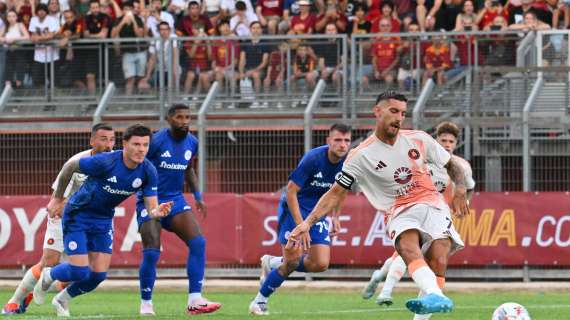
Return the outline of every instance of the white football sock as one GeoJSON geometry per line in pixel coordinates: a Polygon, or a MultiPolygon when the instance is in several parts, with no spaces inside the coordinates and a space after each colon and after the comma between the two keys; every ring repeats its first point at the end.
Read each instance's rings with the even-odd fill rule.
{"type": "Polygon", "coordinates": [[[23,278],[19,284],[12,297],[10,298],[9,303],[14,303],[19,304],[23,300],[26,295],[30,293],[33,289],[38,280],[34,276],[31,268],[28,269],[23,278]]]}
{"type": "Polygon", "coordinates": [[[269,298],[264,296],[259,292],[258,291],[256,298],[253,300],[257,303],[260,302],[267,303],[268,299],[269,298]]]}
{"type": "Polygon", "coordinates": [[[400,280],[403,276],[407,268],[405,263],[402,258],[398,255],[392,262],[390,267],[384,284],[381,291],[380,295],[386,297],[391,296],[394,287],[400,280]]]}
{"type": "Polygon", "coordinates": [[[283,257],[279,256],[272,256],[270,259],[269,265],[271,269],[272,270],[278,268],[283,262],[283,257]]]}
{"type": "Polygon", "coordinates": [[[420,289],[428,294],[434,293],[443,296],[443,294],[437,283],[436,276],[423,259],[418,259],[411,262],[408,267],[410,275],[414,281],[420,289]]]}
{"type": "Polygon", "coordinates": [[[197,292],[199,293],[189,293],[188,298],[188,304],[189,306],[193,304],[194,302],[195,301],[202,298],[202,297],[201,293],[197,292]]]}
{"type": "Polygon", "coordinates": [[[379,272],[374,272],[372,278],[373,281],[379,282],[386,278],[386,276],[393,261],[393,257],[391,257],[387,259],[379,270],[379,272]]]}
{"type": "Polygon", "coordinates": [[[63,302],[69,302],[72,298],[68,293],[66,288],[56,295],[56,299],[63,302]]]}

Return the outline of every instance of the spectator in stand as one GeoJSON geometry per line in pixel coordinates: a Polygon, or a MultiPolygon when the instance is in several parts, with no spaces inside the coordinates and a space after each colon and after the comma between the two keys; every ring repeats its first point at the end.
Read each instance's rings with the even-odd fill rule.
{"type": "MultiPolygon", "coordinates": [[[[401,40],[397,37],[379,36],[376,40],[371,49],[373,72],[373,79],[375,80],[382,81],[388,85],[392,85],[396,78],[399,63],[398,48],[398,44],[401,40]]],[[[380,33],[389,33],[392,27],[391,21],[387,18],[382,18],[380,21],[380,33]]],[[[370,79],[370,75],[364,75],[362,81],[362,85],[367,89],[370,79]]]]}
{"type": "Polygon", "coordinates": [[[214,77],[219,84],[223,86],[225,81],[234,81],[237,79],[236,68],[240,55],[240,46],[238,40],[234,39],[235,35],[230,28],[229,21],[225,19],[218,21],[217,32],[218,35],[225,38],[222,40],[216,40],[213,46],[212,51],[214,66],[214,77]]]}
{"type": "Polygon", "coordinates": [[[188,15],[184,17],[181,21],[177,31],[178,35],[181,36],[192,37],[202,33],[211,34],[214,32],[213,26],[207,16],[201,14],[201,9],[199,0],[190,0],[187,11],[188,11],[188,15]]]}
{"type": "Polygon", "coordinates": [[[80,39],[83,32],[83,25],[76,17],[74,11],[70,10],[63,11],[64,22],[58,35],[59,41],[59,46],[62,50],[63,56],[59,70],[58,75],[60,75],[59,80],[63,87],[67,87],[74,86],[81,89],[85,89],[84,76],[80,71],[84,62],[79,58],[71,44],[71,41],[80,39]]]}
{"type": "Polygon", "coordinates": [[[270,49],[267,44],[263,43],[259,38],[262,34],[262,28],[260,23],[257,21],[252,23],[250,27],[251,31],[251,39],[242,43],[240,47],[241,49],[239,67],[239,79],[251,78],[256,92],[260,91],[262,79],[264,78],[264,73],[269,61],[269,55],[270,49]]]}
{"type": "Polygon", "coordinates": [[[553,29],[558,29],[559,26],[565,26],[564,23],[564,5],[562,1],[556,0],[546,0],[545,2],[546,6],[546,10],[551,14],[552,20],[550,24],[551,25],[553,29]]]}
{"type": "Polygon", "coordinates": [[[372,21],[371,33],[376,33],[380,32],[380,23],[382,19],[387,19],[391,24],[391,29],[388,31],[394,33],[399,33],[401,29],[400,21],[397,17],[397,15],[394,11],[394,3],[388,0],[382,2],[381,9],[381,16],[376,19],[372,21]]]}
{"type": "Polygon", "coordinates": [[[6,24],[4,28],[4,33],[0,38],[0,43],[6,48],[6,59],[9,63],[5,63],[5,80],[7,85],[10,84],[14,88],[20,88],[23,83],[25,72],[25,67],[29,62],[26,55],[22,55],[22,51],[18,50],[17,44],[21,41],[26,41],[30,39],[30,36],[24,24],[18,21],[17,13],[13,8],[7,12],[6,20],[6,24]]]}
{"type": "Polygon", "coordinates": [[[480,29],[484,29],[488,26],[492,25],[494,21],[495,17],[500,16],[504,17],[506,21],[509,17],[508,9],[507,11],[502,4],[499,0],[485,0],[484,8],[480,10],[477,16],[476,21],[480,29]]]}
{"type": "MultiPolygon", "coordinates": [[[[185,44],[186,48],[185,49],[189,58],[188,63],[188,68],[184,84],[184,93],[192,93],[193,80],[198,79],[197,88],[197,92],[209,90],[210,84],[214,76],[212,69],[212,46],[205,40],[194,40],[185,44]]],[[[207,37],[206,33],[203,31],[196,36],[200,37],[207,37]]]]}
{"type": "Polygon", "coordinates": [[[395,6],[394,10],[398,16],[401,20],[403,25],[402,29],[406,30],[409,24],[416,20],[416,0],[394,0],[394,4],[395,6]]]}
{"type": "MultiPolygon", "coordinates": [[[[457,54],[459,59],[459,65],[455,65],[451,70],[446,73],[446,78],[452,78],[464,71],[467,67],[477,65],[483,65],[483,54],[482,50],[476,50],[476,37],[473,35],[460,35],[452,37],[454,40],[451,49],[451,53],[452,61],[454,61],[455,54],[457,54]]],[[[472,17],[465,17],[459,21],[458,29],[453,30],[459,32],[469,32],[479,30],[472,17]]]]}
{"type": "Polygon", "coordinates": [[[423,84],[424,86],[428,79],[435,77],[437,85],[442,85],[446,82],[445,72],[451,67],[450,52],[450,47],[445,42],[445,37],[442,35],[433,37],[433,44],[426,49],[424,56],[425,71],[423,77],[423,84]]]}
{"type": "Polygon", "coordinates": [[[354,17],[355,17],[356,13],[356,7],[359,6],[364,6],[366,9],[366,13],[367,15],[368,7],[368,1],[366,0],[349,0],[342,3],[345,6],[344,10],[344,14],[346,17],[348,21],[349,25],[352,25],[354,17]]]}
{"type": "Polygon", "coordinates": [[[354,8],[354,15],[352,21],[352,28],[351,30],[352,34],[367,34],[371,32],[371,26],[372,26],[370,21],[366,20],[367,8],[366,4],[357,3],[354,8]]]}
{"type": "Polygon", "coordinates": [[[291,20],[289,34],[303,35],[304,34],[311,34],[315,31],[316,17],[311,12],[311,4],[309,0],[298,0],[299,10],[299,15],[293,16],[291,20]]]}
{"type": "Polygon", "coordinates": [[[346,17],[345,17],[336,0],[326,0],[326,9],[317,19],[315,26],[315,31],[319,33],[325,33],[325,29],[328,24],[334,24],[336,28],[338,33],[345,33],[347,30],[348,21],[346,17]]]}
{"type": "MultiPolygon", "coordinates": [[[[325,44],[319,44],[314,46],[314,51],[318,59],[318,65],[321,78],[326,81],[332,81],[338,88],[342,79],[342,71],[343,65],[341,51],[342,53],[342,47],[340,39],[331,37],[325,44]]],[[[325,30],[325,34],[335,36],[339,33],[335,23],[328,23],[325,30]]]]}
{"type": "Polygon", "coordinates": [[[174,31],[175,21],[173,16],[168,12],[162,9],[162,0],[151,0],[148,10],[148,16],[146,19],[146,25],[151,34],[153,38],[162,37],[159,29],[159,25],[161,22],[165,22],[169,24],[169,28],[172,32],[174,31]]]}
{"type": "MultiPolygon", "coordinates": [[[[141,78],[145,76],[145,71],[147,56],[147,51],[148,47],[146,43],[134,42],[126,42],[120,44],[120,51],[122,55],[122,64],[123,74],[126,81],[126,94],[129,95],[133,94],[137,78],[141,78]]],[[[114,38],[128,39],[145,37],[148,31],[142,19],[135,14],[133,3],[129,1],[123,3],[123,14],[116,22],[111,35],[114,38]]]]}
{"type": "Polygon", "coordinates": [[[51,63],[59,60],[59,50],[50,45],[43,44],[54,39],[59,29],[59,23],[55,18],[48,16],[48,7],[44,4],[38,4],[35,11],[36,15],[31,19],[29,28],[28,29],[31,35],[31,39],[36,45],[34,52],[34,63],[32,69],[32,78],[34,86],[42,86],[46,84],[46,79],[49,79],[51,71],[50,64],[51,63]]]}
{"type": "Polygon", "coordinates": [[[527,11],[524,15],[524,20],[520,23],[513,24],[509,25],[509,30],[520,30],[526,32],[538,30],[547,30],[552,28],[549,25],[539,20],[538,19],[536,14],[532,11],[527,11]]]}
{"type": "Polygon", "coordinates": [[[173,0],[169,2],[167,9],[167,11],[173,15],[176,19],[177,20],[183,17],[185,11],[189,6],[189,1],[187,0],[173,0]]]}
{"type": "MultiPolygon", "coordinates": [[[[418,64],[418,60],[422,55],[422,51],[420,46],[419,58],[417,51],[419,44],[413,37],[406,37],[404,41],[401,42],[397,49],[399,58],[399,67],[397,77],[399,87],[401,91],[410,90],[411,85],[418,76],[421,71],[418,64]]],[[[419,33],[420,31],[419,25],[416,21],[412,21],[407,27],[406,32],[411,33],[419,33]]]]}
{"type": "MultiPolygon", "coordinates": [[[[277,49],[271,52],[269,56],[269,65],[267,70],[267,74],[265,78],[263,83],[264,87],[266,93],[270,92],[272,88],[272,84],[274,84],[276,88],[278,93],[282,92],[285,76],[285,72],[287,68],[287,55],[289,48],[287,42],[282,42],[277,48],[277,49]]],[[[278,107],[282,107],[282,105],[279,101],[278,107]]]]}
{"type": "Polygon", "coordinates": [[[465,19],[469,19],[474,22],[478,21],[477,20],[477,15],[474,10],[474,4],[472,0],[466,0],[463,4],[463,9],[461,13],[457,15],[455,25],[455,29],[459,29],[461,24],[462,24],[465,19]]]}
{"type": "Polygon", "coordinates": [[[450,31],[454,30],[456,26],[457,16],[462,12],[463,8],[463,0],[443,0],[439,9],[435,17],[435,26],[436,30],[441,30],[450,31]]]}
{"type": "Polygon", "coordinates": [[[54,17],[53,18],[57,21],[61,27],[65,22],[62,14],[60,11],[59,1],[57,0],[50,0],[48,4],[48,16],[54,17]]]}
{"type": "Polygon", "coordinates": [[[515,7],[510,7],[509,17],[508,21],[509,25],[524,24],[525,14],[528,12],[533,12],[537,19],[543,23],[548,24],[552,19],[550,14],[544,9],[534,5],[534,0],[521,0],[521,6],[515,7]]]}
{"type": "Polygon", "coordinates": [[[22,23],[28,28],[32,17],[33,15],[32,13],[33,9],[30,0],[14,0],[13,5],[13,7],[18,14],[19,20],[22,23]]]}
{"type": "Polygon", "coordinates": [[[293,69],[293,73],[291,76],[291,85],[295,88],[298,80],[305,80],[304,86],[303,83],[301,86],[307,89],[312,90],[316,83],[318,76],[318,72],[316,69],[316,62],[312,56],[311,56],[309,48],[306,45],[302,44],[297,48],[294,60],[293,69]]]}
{"type": "Polygon", "coordinates": [[[246,2],[242,0],[236,0],[236,12],[234,16],[230,21],[230,27],[233,32],[240,37],[246,37],[250,36],[250,24],[256,21],[259,21],[257,16],[253,13],[247,11],[246,2]]]}
{"type": "Polygon", "coordinates": [[[154,44],[149,47],[150,58],[149,58],[147,63],[145,76],[140,80],[138,85],[139,89],[149,89],[150,85],[149,82],[153,79],[154,84],[157,85],[161,82],[158,78],[163,76],[155,66],[161,59],[163,64],[164,76],[164,84],[170,87],[174,87],[178,76],[181,72],[181,71],[178,61],[179,54],[177,37],[175,33],[173,33],[172,28],[167,21],[161,21],[158,25],[159,34],[160,38],[152,43],[154,44]],[[172,73],[168,73],[170,69],[172,73]]]}
{"type": "MultiPolygon", "coordinates": [[[[222,0],[221,7],[221,17],[224,18],[228,18],[228,19],[234,16],[236,12],[236,6],[237,0],[222,0]]],[[[246,6],[246,11],[250,14],[255,14],[255,9],[253,5],[252,4],[251,0],[242,0],[245,2],[246,6]]]]}
{"type": "Polygon", "coordinates": [[[217,25],[218,22],[220,18],[221,12],[221,5],[222,1],[220,0],[204,0],[203,3],[202,7],[202,11],[201,13],[209,18],[212,25],[217,25]]]}
{"type": "Polygon", "coordinates": [[[267,29],[269,34],[276,34],[281,18],[283,14],[284,0],[257,0],[257,4],[256,11],[259,20],[263,27],[267,29]]]}
{"type": "MultiPolygon", "coordinates": [[[[516,43],[514,39],[502,34],[498,34],[490,36],[493,40],[486,43],[485,52],[485,65],[492,66],[514,66],[516,59],[516,43]]],[[[508,30],[507,21],[505,17],[499,15],[493,20],[492,24],[486,26],[484,31],[504,31],[508,30]]]]}
{"type": "MultiPolygon", "coordinates": [[[[103,39],[107,38],[111,27],[111,20],[109,16],[101,12],[100,11],[100,4],[98,0],[90,0],[89,7],[90,7],[89,14],[84,19],[83,34],[83,38],[88,39],[103,39]]],[[[99,71],[99,63],[102,63],[102,57],[99,56],[100,52],[104,52],[103,44],[90,44],[86,45],[86,49],[80,49],[81,53],[79,54],[84,56],[87,86],[89,94],[94,95],[96,88],[96,81],[99,71]]]]}

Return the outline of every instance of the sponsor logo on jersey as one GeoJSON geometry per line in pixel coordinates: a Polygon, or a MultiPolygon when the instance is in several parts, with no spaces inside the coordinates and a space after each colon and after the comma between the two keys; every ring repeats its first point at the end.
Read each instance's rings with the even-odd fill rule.
{"type": "Polygon", "coordinates": [[[376,171],[386,168],[387,166],[381,159],[376,166],[375,169],[376,171]]]}
{"type": "Polygon", "coordinates": [[[322,182],[315,180],[313,180],[310,185],[314,187],[329,188],[331,188],[333,184],[331,183],[326,182],[322,182]]]}
{"type": "Polygon", "coordinates": [[[406,167],[401,167],[397,169],[396,169],[394,173],[394,179],[397,183],[402,184],[406,184],[410,181],[412,177],[412,173],[410,169],[406,167]]]}
{"type": "Polygon", "coordinates": [[[192,152],[190,150],[186,150],[185,155],[184,153],[184,157],[187,161],[191,159],[192,155],[192,152]]]}
{"type": "Polygon", "coordinates": [[[117,183],[117,179],[116,176],[113,176],[107,179],[108,182],[117,183]]]}
{"type": "Polygon", "coordinates": [[[107,191],[109,193],[119,195],[123,195],[128,196],[133,194],[134,192],[123,190],[114,189],[109,186],[110,185],[105,185],[103,188],[103,190],[107,191]]]}
{"type": "Polygon", "coordinates": [[[166,158],[168,158],[172,157],[168,150],[165,151],[165,152],[161,154],[161,157],[166,158]]]}
{"type": "Polygon", "coordinates": [[[73,251],[76,250],[78,245],[77,244],[75,241],[72,241],[68,243],[68,248],[73,251]]]}
{"type": "Polygon", "coordinates": [[[446,186],[444,182],[440,181],[436,181],[434,184],[439,193],[444,193],[446,189],[446,186]]]}
{"type": "Polygon", "coordinates": [[[133,180],[132,185],[133,188],[139,188],[142,184],[142,180],[139,178],[135,178],[137,179],[133,180]]]}
{"type": "Polygon", "coordinates": [[[148,211],[145,209],[144,208],[141,212],[141,217],[143,217],[143,218],[147,216],[148,215],[148,211]]]}
{"type": "Polygon", "coordinates": [[[317,178],[321,178],[322,180],[323,176],[322,172],[319,172],[312,177],[317,178]]]}
{"type": "Polygon", "coordinates": [[[170,164],[164,161],[162,161],[159,166],[161,168],[175,170],[185,170],[187,169],[187,165],[180,164],[176,164],[174,163],[170,164]]]}
{"type": "Polygon", "coordinates": [[[416,149],[411,149],[408,151],[408,155],[411,159],[415,160],[419,159],[420,155],[419,151],[416,149]]]}

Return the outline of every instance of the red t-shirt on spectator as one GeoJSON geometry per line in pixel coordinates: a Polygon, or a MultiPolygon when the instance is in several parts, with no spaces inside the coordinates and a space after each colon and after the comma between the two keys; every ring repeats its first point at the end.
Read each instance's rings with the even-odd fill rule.
{"type": "Polygon", "coordinates": [[[213,32],[213,27],[210,21],[211,20],[202,14],[198,19],[194,21],[190,16],[185,16],[179,26],[177,32],[178,36],[196,36],[199,29],[203,29],[205,33],[209,34],[213,32]],[[193,33],[194,29],[196,29],[196,34],[193,33]]]}
{"type": "Polygon", "coordinates": [[[394,61],[397,58],[398,38],[382,38],[371,47],[372,55],[375,59],[375,71],[381,72],[387,69],[394,61]]]}
{"type": "Polygon", "coordinates": [[[239,42],[236,40],[221,40],[216,43],[212,49],[213,58],[215,62],[217,67],[225,67],[230,66],[234,61],[236,64],[239,58],[240,54],[239,42]]]}
{"type": "Polygon", "coordinates": [[[381,10],[381,4],[382,0],[372,0],[372,4],[368,10],[367,19],[367,20],[372,22],[373,21],[379,17],[380,17],[382,13],[381,10]]]}
{"type": "Polygon", "coordinates": [[[90,34],[95,34],[100,33],[103,28],[112,28],[111,18],[107,15],[103,13],[100,13],[96,16],[92,14],[86,16],[83,20],[83,30],[89,31],[90,34]]]}
{"type": "MultiPolygon", "coordinates": [[[[494,11],[486,10],[486,11],[481,20],[479,24],[479,29],[482,30],[488,25],[492,24],[495,18],[499,15],[498,11],[494,11]]],[[[508,14],[507,10],[502,10],[501,14],[505,19],[505,21],[508,21],[508,14]]]]}
{"type": "MultiPolygon", "coordinates": [[[[345,22],[345,28],[343,29],[338,28],[338,33],[342,33],[346,32],[346,29],[348,25],[348,20],[345,15],[337,11],[338,19],[345,22]]],[[[327,24],[329,23],[333,23],[336,21],[331,17],[330,16],[327,20],[327,24]]],[[[325,14],[319,15],[317,19],[318,22],[326,16],[326,12],[325,14]]],[[[320,31],[324,32],[324,28],[320,31]]]]}
{"type": "Polygon", "coordinates": [[[274,81],[275,81],[281,72],[281,71],[285,70],[286,66],[286,60],[284,56],[283,57],[283,53],[278,50],[279,51],[275,51],[271,52],[269,59],[269,65],[272,69],[271,68],[270,79],[274,81]]]}
{"type": "Polygon", "coordinates": [[[441,67],[445,67],[446,69],[451,67],[450,52],[449,46],[443,45],[439,46],[441,47],[436,48],[434,44],[426,49],[424,57],[425,64],[427,69],[432,69],[441,67]]]}
{"type": "Polygon", "coordinates": [[[261,11],[263,16],[282,16],[283,12],[284,2],[284,0],[258,0],[257,5],[261,7],[261,11]]]}
{"type": "MultiPolygon", "coordinates": [[[[379,33],[380,31],[379,25],[382,18],[383,17],[379,17],[372,21],[372,25],[370,33],[379,33]]],[[[400,31],[400,23],[397,19],[391,18],[390,19],[392,26],[392,27],[390,32],[395,33],[399,33],[400,31]]]]}
{"type": "MultiPolygon", "coordinates": [[[[475,65],[475,38],[471,35],[468,40],[466,36],[458,36],[456,37],[460,41],[453,41],[457,48],[457,53],[459,57],[460,65],[464,66],[467,65],[475,65]]],[[[478,63],[480,66],[483,62],[483,56],[481,48],[477,49],[478,63]]]]}
{"type": "MultiPolygon", "coordinates": [[[[202,44],[197,46],[194,56],[189,58],[189,71],[196,71],[197,68],[201,71],[207,71],[211,69],[211,65],[207,53],[207,44],[202,44]]],[[[192,46],[188,46],[187,51],[190,52],[192,46]]]]}
{"type": "Polygon", "coordinates": [[[296,31],[297,34],[307,34],[310,28],[314,31],[316,22],[316,18],[313,14],[309,14],[305,19],[301,19],[301,15],[294,16],[291,20],[291,30],[296,31]],[[298,32],[297,33],[296,26],[298,25],[302,25],[304,27],[298,32]]]}

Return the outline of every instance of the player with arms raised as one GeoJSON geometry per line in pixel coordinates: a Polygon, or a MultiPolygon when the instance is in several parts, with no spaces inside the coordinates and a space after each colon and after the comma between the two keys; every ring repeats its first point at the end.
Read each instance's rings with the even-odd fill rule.
{"type": "MultiPolygon", "coordinates": [[[[32,290],[40,276],[41,270],[45,267],[51,267],[59,263],[63,249],[63,234],[61,220],[56,218],[50,218],[48,215],[46,232],[44,238],[43,250],[40,262],[29,269],[24,276],[13,295],[3,309],[1,314],[15,314],[24,313],[28,304],[32,299],[32,290]]],[[[80,152],[71,157],[68,162],[100,153],[112,151],[115,143],[115,135],[113,129],[110,125],[104,123],[100,123],[92,126],[90,141],[91,149],[80,152]]],[[[74,173],[64,193],[64,198],[67,199],[74,193],[75,193],[87,178],[85,174],[74,173]]],[[[52,186],[54,190],[57,188],[57,177],[52,186]]],[[[62,174],[59,172],[58,177],[62,174]]]]}
{"type": "Polygon", "coordinates": [[[284,281],[293,271],[304,272],[323,272],[328,268],[330,257],[330,236],[336,234],[340,228],[337,217],[340,207],[331,208],[333,229],[329,236],[328,223],[324,216],[313,226],[303,240],[307,245],[311,244],[308,254],[304,255],[300,246],[293,246],[293,242],[288,240],[290,231],[304,219],[314,207],[321,196],[333,185],[336,176],[340,171],[350,146],[351,138],[351,128],[343,124],[334,124],[330,129],[327,144],[313,149],[304,155],[296,169],[290,174],[287,189],[283,194],[279,203],[278,214],[278,224],[279,240],[282,245],[283,257],[273,257],[268,255],[262,256],[262,285],[256,297],[251,303],[249,309],[251,314],[258,315],[269,315],[267,304],[269,297],[284,281]]]}
{"type": "Polygon", "coordinates": [[[189,282],[187,307],[185,311],[189,314],[211,313],[219,309],[222,304],[215,302],[211,302],[202,297],[201,292],[205,269],[206,252],[205,248],[206,242],[198,223],[183,195],[184,184],[185,180],[195,198],[198,210],[206,217],[206,207],[200,194],[196,173],[190,165],[198,150],[198,141],[196,137],[188,132],[190,123],[190,109],[181,103],[170,107],[167,112],[167,120],[170,127],[162,129],[154,134],[147,158],[157,168],[158,176],[158,203],[173,202],[173,206],[169,215],[158,220],[149,217],[144,205],[144,195],[139,193],[137,205],[137,219],[143,243],[143,257],[139,271],[141,296],[140,315],[155,315],[152,300],[152,294],[156,277],[156,265],[160,256],[160,238],[162,229],[172,232],[188,246],[189,250],[186,269],[189,282]]]}
{"type": "MultiPolygon", "coordinates": [[[[392,291],[394,287],[400,280],[403,275],[406,271],[406,265],[402,258],[395,252],[384,264],[381,269],[375,271],[362,293],[363,299],[369,299],[374,293],[378,284],[385,277],[386,279],[381,291],[375,302],[380,305],[392,305],[392,291]]],[[[469,162],[454,154],[454,153],[460,133],[460,129],[453,122],[441,122],[436,129],[436,140],[443,148],[451,154],[453,159],[463,168],[467,198],[469,201],[474,191],[475,183],[472,176],[472,170],[469,162]]],[[[453,197],[454,186],[448,174],[446,169],[438,167],[431,163],[428,164],[435,188],[444,196],[446,203],[450,204],[453,197]]]]}
{"type": "Polygon", "coordinates": [[[156,169],[145,157],[147,153],[152,133],[149,128],[141,125],[134,125],[126,129],[123,138],[123,150],[93,156],[71,161],[65,164],[57,181],[57,186],[48,205],[49,217],[60,217],[64,208],[62,221],[64,248],[70,262],[62,263],[52,268],[44,268],[33,292],[34,300],[37,304],[43,304],[48,289],[55,280],[73,283],[54,297],[52,303],[59,316],[69,316],[68,304],[72,298],[94,290],[106,277],[111,261],[113,241],[113,229],[112,222],[115,207],[137,191],[142,190],[144,195],[146,208],[152,217],[161,217],[168,214],[172,203],[158,204],[157,193],[157,179],[156,169]],[[64,196],[65,189],[74,173],[82,173],[89,176],[87,180],[66,204],[64,196]]]}
{"type": "Polygon", "coordinates": [[[295,241],[295,247],[304,245],[302,239],[306,237],[311,226],[329,212],[340,205],[346,197],[348,191],[355,183],[375,208],[388,214],[388,230],[398,252],[407,264],[410,275],[423,293],[421,297],[409,300],[405,305],[409,310],[417,314],[448,312],[453,309],[453,302],[442,293],[436,277],[443,277],[447,266],[447,259],[450,254],[464,246],[452,223],[449,208],[431,181],[427,162],[431,162],[441,168],[445,167],[456,187],[451,206],[454,213],[460,217],[469,213],[468,204],[465,195],[466,190],[462,169],[444,148],[438,144],[431,136],[421,131],[400,130],[407,112],[407,100],[404,96],[393,91],[380,94],[373,109],[376,120],[376,129],[374,134],[349,153],[340,175],[333,186],[319,201],[309,216],[293,230],[289,238],[295,241]]]}

